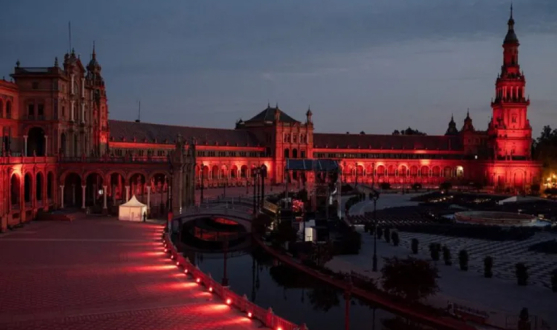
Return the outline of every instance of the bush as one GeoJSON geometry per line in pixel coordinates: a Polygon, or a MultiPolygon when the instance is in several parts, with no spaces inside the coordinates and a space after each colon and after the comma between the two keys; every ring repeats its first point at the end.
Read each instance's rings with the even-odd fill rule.
{"type": "Polygon", "coordinates": [[[452,187],[452,183],[448,181],[444,181],[446,182],[441,183],[439,187],[440,190],[445,191],[449,191],[452,187]]]}
{"type": "Polygon", "coordinates": [[[399,235],[397,231],[393,231],[391,234],[391,238],[394,246],[399,246],[400,238],[399,240],[399,235]]]}
{"type": "Polygon", "coordinates": [[[443,245],[443,258],[446,266],[447,265],[452,265],[452,258],[451,253],[449,248],[445,245],[444,247],[443,245]]]}
{"type": "Polygon", "coordinates": [[[429,248],[431,258],[435,261],[438,261],[440,256],[440,244],[436,243],[430,243],[429,248]]]}
{"type": "Polygon", "coordinates": [[[413,253],[414,254],[418,254],[418,247],[419,243],[418,239],[414,238],[413,238],[411,242],[411,249],[413,253]]]}
{"type": "Polygon", "coordinates": [[[386,182],[384,182],[380,184],[380,188],[383,190],[389,190],[391,187],[390,183],[386,182]]]}
{"type": "Polygon", "coordinates": [[[377,227],[377,239],[381,239],[383,232],[382,228],[381,227],[377,227]]]}
{"type": "Polygon", "coordinates": [[[386,242],[389,243],[390,243],[391,236],[390,235],[390,230],[389,228],[385,228],[384,233],[384,237],[386,242]]]}
{"type": "Polygon", "coordinates": [[[551,287],[553,292],[557,292],[557,269],[555,269],[551,274],[551,287]]]}
{"type": "Polygon", "coordinates": [[[460,269],[464,271],[467,271],[468,269],[468,262],[469,256],[467,251],[465,250],[461,250],[459,253],[459,261],[460,269]]]}
{"type": "Polygon", "coordinates": [[[438,279],[438,272],[436,267],[426,261],[413,258],[400,259],[396,258],[385,258],[385,263],[382,269],[382,286],[386,292],[399,296],[410,301],[416,301],[438,292],[437,277],[438,279]],[[412,278],[410,281],[407,274],[411,274],[412,278]]]}
{"type": "Polygon", "coordinates": [[[419,183],[414,183],[412,186],[412,190],[413,188],[416,192],[421,189],[422,189],[422,185],[419,183]]]}
{"type": "Polygon", "coordinates": [[[486,256],[484,259],[484,277],[488,278],[492,278],[493,274],[492,273],[493,262],[493,258],[489,256],[486,256]]]}
{"type": "Polygon", "coordinates": [[[525,286],[527,285],[528,277],[528,273],[527,271],[528,267],[523,263],[517,263],[515,266],[515,272],[517,279],[517,284],[520,286],[525,286]]]}

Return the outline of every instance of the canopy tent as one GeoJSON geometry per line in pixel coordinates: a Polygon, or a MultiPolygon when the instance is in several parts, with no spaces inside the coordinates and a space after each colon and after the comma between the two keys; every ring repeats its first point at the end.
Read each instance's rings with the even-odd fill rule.
{"type": "Polygon", "coordinates": [[[142,221],[145,213],[146,216],[147,210],[147,205],[143,204],[136,199],[134,194],[131,199],[126,203],[119,206],[119,220],[132,221],[142,221]]]}

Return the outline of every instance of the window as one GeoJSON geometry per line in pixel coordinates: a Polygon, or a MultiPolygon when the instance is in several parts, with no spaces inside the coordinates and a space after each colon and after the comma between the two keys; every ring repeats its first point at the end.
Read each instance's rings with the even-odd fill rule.
{"type": "Polygon", "coordinates": [[[65,106],[62,106],[62,111],[61,115],[62,113],[62,118],[66,117],[65,116],[65,106]]]}
{"type": "Polygon", "coordinates": [[[34,103],[33,105],[32,103],[28,105],[28,115],[29,117],[33,117],[34,115],[34,103]]]}
{"type": "Polygon", "coordinates": [[[44,115],[44,104],[39,104],[38,107],[38,113],[37,113],[39,117],[43,117],[44,115]]]}
{"type": "Polygon", "coordinates": [[[511,119],[512,121],[512,123],[516,123],[517,122],[517,118],[516,114],[513,114],[511,119]]]}
{"type": "Polygon", "coordinates": [[[303,149],[301,152],[301,158],[306,158],[305,152],[303,149]]]}
{"type": "Polygon", "coordinates": [[[298,135],[294,134],[292,136],[293,143],[297,143],[297,136],[298,135]]]}
{"type": "Polygon", "coordinates": [[[116,149],[115,152],[116,156],[122,156],[122,150],[120,149],[116,149]]]}
{"type": "Polygon", "coordinates": [[[11,119],[11,103],[9,100],[6,104],[6,117],[7,119],[11,119]]]}

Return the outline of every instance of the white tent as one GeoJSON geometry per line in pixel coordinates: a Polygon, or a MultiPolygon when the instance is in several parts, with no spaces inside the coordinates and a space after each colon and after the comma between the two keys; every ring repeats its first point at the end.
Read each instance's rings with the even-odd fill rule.
{"type": "Polygon", "coordinates": [[[119,220],[132,221],[143,221],[143,217],[147,212],[147,205],[143,204],[136,199],[134,194],[131,199],[126,203],[119,206],[119,220]]]}

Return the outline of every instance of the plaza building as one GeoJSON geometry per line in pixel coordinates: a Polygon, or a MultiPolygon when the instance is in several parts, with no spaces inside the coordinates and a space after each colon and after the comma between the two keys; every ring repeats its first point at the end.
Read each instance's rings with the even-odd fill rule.
{"type": "Polygon", "coordinates": [[[491,103],[493,115],[485,130],[476,130],[469,113],[460,129],[451,117],[445,135],[391,135],[323,133],[315,132],[312,111],[308,108],[302,121],[296,119],[277,106],[269,105],[250,119],[240,120],[230,129],[187,127],[115,120],[109,119],[107,91],[95,49],[86,67],[73,50],[65,55],[61,66],[56,58],[52,67],[24,67],[18,61],[12,75],[13,82],[0,81],[0,127],[2,134],[0,196],[1,229],[32,219],[41,211],[70,207],[100,207],[104,210],[136,195],[152,209],[178,211],[195,203],[195,189],[228,186],[249,186],[252,182],[252,168],[266,167],[268,184],[280,184],[286,181],[302,184],[306,179],[302,173],[285,171],[286,159],[334,159],[339,161],[343,182],[376,183],[388,182],[396,188],[418,183],[425,187],[435,187],[447,180],[458,186],[473,183],[505,189],[528,190],[531,185],[540,181],[541,164],[531,159],[532,131],[527,114],[530,102],[525,93],[525,79],[518,62],[519,42],[514,30],[514,20],[511,13],[503,46],[503,64],[497,77],[495,95],[491,103]]]}

